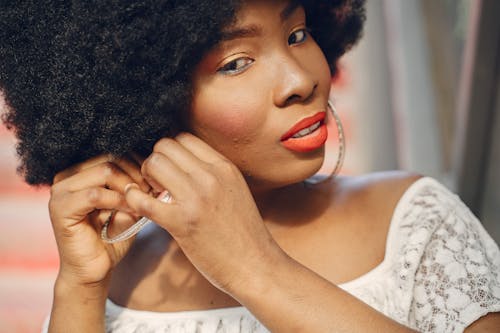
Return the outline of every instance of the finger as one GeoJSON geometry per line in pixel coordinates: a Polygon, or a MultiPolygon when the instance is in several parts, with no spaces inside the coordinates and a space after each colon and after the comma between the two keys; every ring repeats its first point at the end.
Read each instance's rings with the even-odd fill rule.
{"type": "Polygon", "coordinates": [[[175,137],[175,140],[194,155],[198,157],[201,160],[207,163],[212,164],[216,163],[222,160],[227,160],[227,158],[222,155],[201,139],[189,133],[183,132],[175,137]]]}
{"type": "Polygon", "coordinates": [[[206,163],[199,158],[191,151],[185,147],[176,140],[172,138],[163,138],[156,143],[154,147],[153,152],[157,153],[157,152],[161,153],[166,156],[181,169],[185,171],[186,173],[191,174],[195,177],[197,176],[206,163]]]}
{"type": "MultiPolygon", "coordinates": [[[[69,178],[83,170],[91,169],[101,164],[115,164],[133,179],[133,182],[137,183],[143,191],[148,192],[151,188],[142,176],[140,169],[141,165],[134,160],[136,159],[130,159],[126,157],[115,157],[112,155],[109,154],[105,155],[101,155],[93,158],[69,168],[57,174],[53,183],[57,183],[65,179],[69,178]]],[[[119,187],[123,188],[120,183],[119,187]]]]}
{"type": "Polygon", "coordinates": [[[128,205],[138,214],[146,217],[154,221],[172,234],[172,236],[178,235],[182,231],[184,224],[180,222],[182,221],[182,213],[176,201],[165,203],[144,193],[134,184],[129,184],[125,190],[125,199],[128,205]]]}
{"type": "Polygon", "coordinates": [[[76,174],[82,170],[92,167],[104,162],[108,162],[114,160],[113,156],[109,154],[103,154],[89,159],[84,162],[74,165],[60,172],[55,175],[53,182],[55,184],[59,182],[76,174]]]}
{"type": "Polygon", "coordinates": [[[99,210],[95,210],[90,213],[87,215],[91,224],[93,225],[95,230],[99,230],[101,229],[103,224],[104,224],[111,214],[112,214],[116,211],[109,209],[101,209],[99,210]]]}
{"type": "Polygon", "coordinates": [[[138,184],[141,189],[142,190],[147,193],[151,190],[151,187],[143,176],[141,172],[141,162],[140,164],[133,158],[123,157],[115,160],[114,163],[128,175],[131,177],[134,183],[138,184]]]}
{"type": "Polygon", "coordinates": [[[106,187],[122,193],[125,186],[129,183],[134,182],[132,178],[128,175],[120,168],[115,164],[109,162],[105,162],[80,171],[76,174],[59,182],[59,183],[52,186],[58,188],[64,188],[66,191],[73,192],[82,190],[86,188],[99,187],[106,187]]]}
{"type": "Polygon", "coordinates": [[[94,229],[99,232],[101,232],[105,224],[106,226],[106,234],[108,238],[113,238],[123,233],[135,224],[136,224],[139,219],[132,215],[119,211],[109,211],[105,216],[100,217],[98,221],[94,221],[94,229]]]}
{"type": "Polygon", "coordinates": [[[100,187],[95,187],[89,188],[59,196],[51,199],[49,205],[50,211],[62,211],[54,208],[59,207],[64,207],[63,211],[65,215],[60,217],[56,216],[52,221],[66,221],[64,225],[69,226],[77,224],[85,218],[89,214],[96,210],[104,209],[113,210],[113,209],[131,213],[133,211],[128,207],[124,196],[118,192],[100,187]]]}
{"type": "MultiPolygon", "coordinates": [[[[95,227],[97,231],[103,228],[101,227],[109,220],[111,215],[113,216],[113,221],[125,221],[131,221],[131,225],[141,218],[132,212],[130,208],[127,208],[130,210],[127,212],[121,210],[117,210],[105,209],[95,210],[88,215],[91,222],[95,227]]],[[[123,198],[123,199],[125,203],[125,199],[123,198]]]]}
{"type": "Polygon", "coordinates": [[[190,189],[192,183],[189,175],[180,168],[176,163],[172,162],[170,158],[159,152],[153,152],[144,163],[142,167],[142,172],[143,176],[150,184],[159,184],[154,186],[156,190],[168,190],[174,198],[179,199],[185,197],[190,189]]]}

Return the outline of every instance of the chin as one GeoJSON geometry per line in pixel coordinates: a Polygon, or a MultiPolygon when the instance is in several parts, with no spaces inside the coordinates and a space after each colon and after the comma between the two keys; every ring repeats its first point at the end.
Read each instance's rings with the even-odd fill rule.
{"type": "Polygon", "coordinates": [[[283,187],[302,182],[316,174],[322,167],[324,160],[324,148],[323,148],[307,154],[302,154],[292,162],[286,164],[288,165],[278,165],[272,170],[268,169],[261,175],[245,173],[245,177],[249,186],[253,190],[264,191],[283,187]]]}

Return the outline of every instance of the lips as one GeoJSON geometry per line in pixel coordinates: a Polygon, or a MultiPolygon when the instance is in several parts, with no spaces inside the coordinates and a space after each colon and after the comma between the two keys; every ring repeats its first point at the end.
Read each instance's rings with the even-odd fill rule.
{"type": "Polygon", "coordinates": [[[319,112],[314,115],[303,119],[296,124],[281,137],[281,141],[284,147],[290,150],[298,152],[308,152],[322,147],[326,141],[328,134],[326,126],[324,122],[326,113],[324,112],[319,112]]]}

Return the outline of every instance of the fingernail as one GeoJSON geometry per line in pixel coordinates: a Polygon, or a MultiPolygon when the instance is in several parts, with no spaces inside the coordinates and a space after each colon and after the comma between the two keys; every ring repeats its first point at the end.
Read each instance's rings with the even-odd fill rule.
{"type": "Polygon", "coordinates": [[[168,203],[172,200],[172,197],[169,192],[165,190],[157,196],[157,200],[158,199],[163,202],[168,203]]]}
{"type": "Polygon", "coordinates": [[[134,183],[129,183],[125,186],[124,191],[124,193],[127,193],[130,189],[134,188],[139,189],[139,188],[138,184],[134,183]]]}

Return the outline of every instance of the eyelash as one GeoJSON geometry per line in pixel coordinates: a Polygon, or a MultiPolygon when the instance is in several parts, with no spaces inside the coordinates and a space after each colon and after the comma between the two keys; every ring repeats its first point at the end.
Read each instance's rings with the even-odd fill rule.
{"type": "Polygon", "coordinates": [[[254,62],[254,60],[248,57],[240,57],[229,62],[223,66],[218,69],[217,70],[218,73],[225,75],[231,75],[238,74],[243,71],[248,67],[254,62]],[[238,62],[242,61],[246,62],[240,67],[238,67],[238,62]]]}
{"type": "MultiPolygon", "coordinates": [[[[240,73],[247,69],[254,61],[254,59],[247,57],[240,57],[229,62],[223,66],[218,69],[217,68],[217,72],[224,75],[235,75],[240,73]],[[239,61],[241,66],[238,66],[239,61]],[[242,60],[244,63],[241,65],[242,60]]],[[[304,43],[307,39],[307,29],[304,28],[293,31],[288,38],[288,45],[300,44],[304,43]],[[297,34],[303,34],[298,39],[297,34]]]]}
{"type": "Polygon", "coordinates": [[[288,43],[289,45],[298,44],[304,43],[307,39],[307,29],[304,28],[293,31],[288,38],[288,43]],[[298,33],[302,34],[302,37],[299,39],[301,40],[294,39],[296,40],[291,39],[296,36],[297,36],[298,33]]]}

